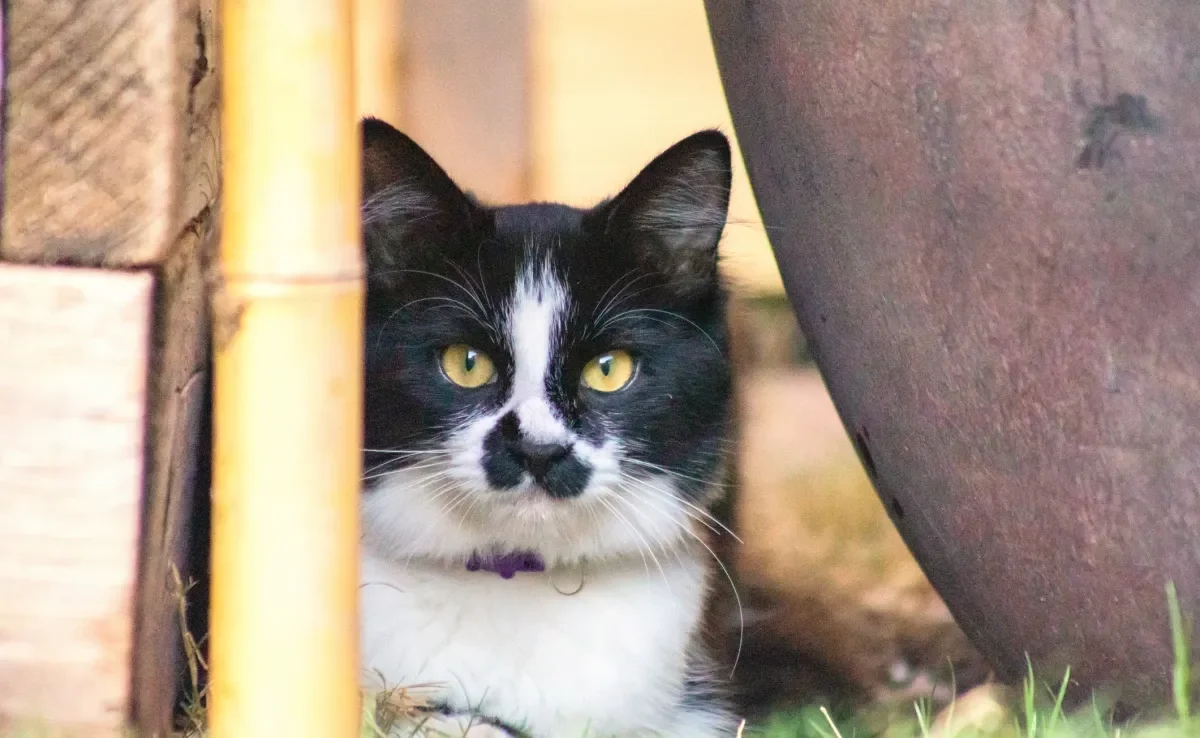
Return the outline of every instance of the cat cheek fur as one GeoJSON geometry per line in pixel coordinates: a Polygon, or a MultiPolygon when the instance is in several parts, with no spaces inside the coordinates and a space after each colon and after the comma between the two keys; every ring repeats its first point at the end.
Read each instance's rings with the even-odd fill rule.
{"type": "Polygon", "coordinates": [[[444,682],[441,699],[451,711],[471,708],[540,736],[571,736],[586,730],[614,735],[730,736],[735,726],[711,680],[697,628],[713,569],[701,535],[712,523],[705,508],[719,490],[731,398],[724,318],[725,298],[716,274],[717,248],[728,204],[731,153],[723,135],[710,131],[690,136],[656,158],[616,197],[587,211],[549,203],[488,208],[466,194],[411,140],[380,121],[364,120],[364,246],[368,262],[365,460],[371,470],[363,497],[363,662],[389,685],[444,682]],[[494,382],[475,389],[456,387],[436,368],[440,349],[464,343],[489,355],[498,369],[494,382]],[[638,364],[633,382],[606,395],[580,386],[583,365],[614,347],[631,352],[638,364]],[[465,560],[489,552],[534,551],[549,571],[507,579],[464,569],[465,560]],[[578,595],[562,597],[557,578],[583,577],[578,595]]]}

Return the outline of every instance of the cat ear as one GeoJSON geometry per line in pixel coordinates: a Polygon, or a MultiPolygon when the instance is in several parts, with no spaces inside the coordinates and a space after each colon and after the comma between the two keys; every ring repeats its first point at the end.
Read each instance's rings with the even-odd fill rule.
{"type": "Polygon", "coordinates": [[[463,229],[470,229],[480,210],[434,160],[412,139],[381,120],[366,117],[362,122],[362,223],[369,273],[381,278],[396,272],[430,249],[443,251],[453,243],[455,234],[463,229]]]}
{"type": "Polygon", "coordinates": [[[670,284],[682,294],[713,287],[717,280],[717,248],[727,217],[731,184],[731,150],[727,139],[720,131],[710,130],[693,134],[674,145],[647,165],[619,195],[599,208],[605,219],[605,229],[609,236],[628,239],[646,263],[666,276],[670,284]]]}

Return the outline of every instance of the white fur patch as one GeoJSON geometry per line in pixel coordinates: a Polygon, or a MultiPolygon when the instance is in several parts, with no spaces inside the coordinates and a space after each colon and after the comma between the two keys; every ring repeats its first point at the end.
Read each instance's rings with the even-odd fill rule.
{"type": "Polygon", "coordinates": [[[364,541],[372,550],[393,560],[436,559],[453,565],[463,562],[473,551],[537,549],[548,564],[573,565],[584,559],[595,562],[633,558],[650,574],[658,574],[658,564],[680,547],[693,544],[703,525],[702,515],[679,500],[672,480],[662,475],[635,479],[619,469],[611,444],[604,453],[595,453],[593,474],[585,493],[575,500],[555,500],[532,488],[499,492],[489,489],[479,464],[461,466],[447,458],[420,463],[421,468],[395,471],[362,498],[362,521],[364,541]]]}
{"type": "Polygon", "coordinates": [[[372,686],[437,685],[439,698],[458,710],[476,710],[543,738],[572,738],[576,736],[656,736],[700,737],[732,735],[733,722],[719,715],[682,713],[679,709],[689,657],[706,590],[707,567],[691,553],[683,550],[664,562],[663,572],[647,578],[639,562],[630,561],[584,572],[584,587],[575,595],[565,596],[554,589],[572,590],[580,579],[577,571],[517,575],[512,581],[497,576],[414,564],[406,567],[365,553],[361,593],[363,668],[372,686]]]}
{"type": "Polygon", "coordinates": [[[552,359],[558,348],[567,305],[567,290],[555,277],[547,265],[525,271],[519,280],[507,316],[505,330],[509,340],[515,365],[512,395],[506,407],[515,410],[523,435],[533,442],[567,444],[573,439],[562,421],[555,416],[546,393],[547,375],[552,359]]]}
{"type": "Polygon", "coordinates": [[[477,710],[543,738],[656,735],[665,738],[713,738],[733,735],[737,725],[724,713],[681,707],[684,684],[696,662],[696,638],[711,569],[699,530],[706,512],[682,499],[671,476],[655,473],[633,474],[621,468],[622,448],[615,439],[596,445],[572,434],[547,398],[546,384],[570,300],[566,289],[545,269],[525,273],[507,310],[505,330],[515,359],[513,391],[499,411],[465,419],[440,451],[424,455],[420,462],[385,476],[362,497],[361,645],[364,680],[376,686],[437,685],[438,698],[463,711],[477,710]],[[500,417],[515,411],[523,434],[537,441],[566,443],[593,469],[586,490],[574,500],[554,500],[528,483],[511,490],[491,490],[483,466],[483,442],[500,417]],[[510,581],[488,572],[466,572],[464,561],[474,551],[537,550],[551,570],[543,574],[520,573],[510,581]],[[560,593],[577,587],[582,573],[583,589],[570,597],[560,593]]]}

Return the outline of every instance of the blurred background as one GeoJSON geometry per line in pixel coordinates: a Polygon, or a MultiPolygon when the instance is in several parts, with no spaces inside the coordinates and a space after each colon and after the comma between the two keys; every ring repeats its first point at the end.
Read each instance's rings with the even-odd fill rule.
{"type": "MultiPolygon", "coordinates": [[[[752,715],[814,703],[885,704],[922,696],[940,702],[987,677],[986,670],[909,554],[876,497],[813,365],[790,310],[745,170],[736,152],[731,219],[722,246],[726,275],[736,295],[732,310],[740,419],[738,459],[730,516],[742,542],[725,541],[717,548],[739,586],[744,618],[724,582],[714,605],[713,623],[735,645],[740,621],[746,622],[745,644],[735,677],[744,708],[752,715]]],[[[368,0],[360,4],[357,44],[360,112],[385,119],[417,140],[464,186],[486,201],[551,200],[586,206],[615,193],[655,155],[690,132],[715,126],[734,136],[701,0],[368,0]]]]}

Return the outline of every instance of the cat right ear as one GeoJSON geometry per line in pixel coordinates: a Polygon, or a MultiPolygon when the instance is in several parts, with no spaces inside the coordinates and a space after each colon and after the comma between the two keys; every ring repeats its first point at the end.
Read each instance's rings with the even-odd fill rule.
{"type": "Polygon", "coordinates": [[[384,278],[409,264],[423,252],[431,249],[443,251],[450,246],[459,230],[472,227],[479,210],[472,201],[425,151],[411,139],[385,122],[374,118],[365,118],[362,122],[362,212],[363,234],[369,271],[376,278],[384,278]]]}
{"type": "Polygon", "coordinates": [[[706,292],[718,286],[718,246],[727,218],[732,176],[730,145],[727,138],[715,129],[692,134],[653,159],[614,200],[597,207],[592,213],[605,223],[605,233],[614,234],[631,245],[647,264],[667,278],[668,285],[681,296],[706,292]]]}

